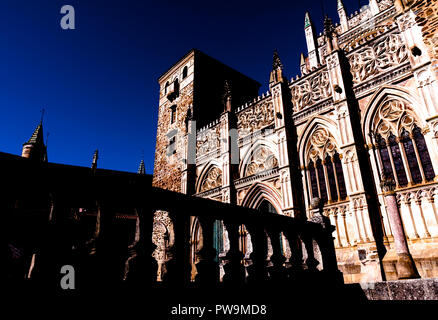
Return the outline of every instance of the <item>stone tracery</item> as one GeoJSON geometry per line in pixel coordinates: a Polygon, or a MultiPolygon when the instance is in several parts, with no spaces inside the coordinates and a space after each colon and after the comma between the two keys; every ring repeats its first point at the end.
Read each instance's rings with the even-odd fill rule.
{"type": "Polygon", "coordinates": [[[250,176],[266,170],[272,169],[278,166],[278,160],[271,151],[267,148],[262,146],[256,149],[252,154],[249,160],[245,170],[244,176],[250,176]]]}
{"type": "Polygon", "coordinates": [[[222,184],[222,172],[218,167],[214,166],[205,174],[205,175],[201,183],[200,188],[200,192],[202,192],[210,190],[221,186],[222,184]]]}
{"type": "Polygon", "coordinates": [[[398,65],[408,60],[408,52],[404,43],[402,42],[400,34],[391,34],[386,36],[372,45],[364,47],[358,51],[351,54],[349,58],[354,83],[359,83],[368,79],[380,73],[398,65]]]}
{"type": "Polygon", "coordinates": [[[402,187],[407,185],[420,183],[432,180],[435,175],[431,162],[428,150],[423,135],[410,105],[405,101],[393,98],[389,98],[383,102],[374,116],[372,132],[374,136],[375,142],[383,172],[388,176],[394,179],[397,186],[402,187]]]}
{"type": "Polygon", "coordinates": [[[327,71],[322,71],[298,84],[291,87],[292,101],[295,111],[298,111],[306,107],[314,104],[322,100],[331,96],[331,88],[330,83],[329,76],[327,71]]]}

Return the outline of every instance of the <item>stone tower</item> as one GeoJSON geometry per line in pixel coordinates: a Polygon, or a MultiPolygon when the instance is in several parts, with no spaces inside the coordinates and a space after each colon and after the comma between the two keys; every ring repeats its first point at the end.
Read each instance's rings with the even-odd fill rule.
{"type": "Polygon", "coordinates": [[[155,161],[154,166],[153,185],[162,188],[180,192],[192,194],[194,190],[195,178],[193,169],[195,156],[196,130],[207,125],[219,117],[224,111],[224,85],[227,80],[233,92],[233,106],[237,106],[257,96],[260,84],[216,60],[193,48],[158,79],[160,88],[158,122],[155,161]]]}

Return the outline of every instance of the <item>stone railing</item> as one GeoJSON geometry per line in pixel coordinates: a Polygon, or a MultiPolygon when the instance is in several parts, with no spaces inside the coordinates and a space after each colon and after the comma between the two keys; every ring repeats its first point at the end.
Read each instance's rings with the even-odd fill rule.
{"type": "Polygon", "coordinates": [[[0,164],[3,186],[7,186],[7,192],[2,195],[1,212],[5,218],[4,223],[8,231],[4,236],[9,247],[17,249],[11,253],[3,252],[3,261],[14,261],[15,269],[4,275],[10,282],[19,281],[25,277],[37,284],[41,284],[46,288],[59,286],[59,273],[63,265],[69,265],[80,271],[81,289],[89,289],[98,286],[111,286],[122,283],[145,288],[156,286],[201,286],[232,285],[267,282],[281,284],[308,275],[314,277],[320,275],[342,282],[342,277],[337,268],[336,258],[331,234],[332,228],[322,215],[314,222],[297,220],[293,218],[182,194],[152,187],[150,176],[98,169],[52,164],[37,164],[29,160],[18,157],[5,158],[0,153],[0,164]],[[173,227],[165,237],[167,243],[172,244],[167,251],[166,273],[161,275],[162,282],[157,283],[157,263],[151,255],[156,246],[153,242],[154,216],[157,211],[166,211],[173,227]],[[222,221],[227,231],[230,249],[224,259],[225,274],[220,285],[217,256],[214,246],[214,223],[222,221]],[[202,249],[196,253],[199,258],[196,267],[197,273],[195,281],[191,283],[191,240],[193,236],[191,226],[194,216],[199,221],[203,242],[202,249]],[[239,229],[243,224],[250,233],[253,251],[245,274],[242,259],[243,254],[239,248],[239,229]],[[287,269],[280,239],[280,235],[288,240],[292,255],[287,269]],[[135,224],[123,232],[118,223],[124,215],[133,217],[135,224]],[[39,182],[38,188],[22,183],[25,179],[39,182]],[[272,254],[267,261],[268,241],[272,250],[272,254]],[[90,212],[96,212],[95,220],[91,220],[90,212]]]}

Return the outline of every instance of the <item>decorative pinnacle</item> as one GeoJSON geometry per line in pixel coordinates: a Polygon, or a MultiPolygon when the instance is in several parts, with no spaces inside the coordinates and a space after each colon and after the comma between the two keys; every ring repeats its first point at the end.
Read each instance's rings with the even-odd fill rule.
{"type": "Polygon", "coordinates": [[[224,102],[228,101],[231,97],[231,86],[229,81],[227,80],[225,80],[224,85],[224,92],[223,96],[224,102]]]}
{"type": "Polygon", "coordinates": [[[305,63],[305,58],[303,53],[301,53],[300,58],[300,66],[304,65],[305,63]]]}
{"type": "Polygon", "coordinates": [[[334,30],[332,22],[332,19],[327,16],[329,15],[325,15],[324,22],[324,33],[327,37],[331,38],[334,30]]]}
{"type": "Polygon", "coordinates": [[[311,24],[310,17],[308,12],[306,12],[305,15],[305,25],[304,27],[306,28],[310,26],[311,26],[311,24]]]}
{"type": "Polygon", "coordinates": [[[92,169],[95,169],[97,166],[98,154],[98,150],[96,149],[93,155],[92,164],[92,169]]]}
{"type": "Polygon", "coordinates": [[[144,160],[142,159],[139,166],[138,171],[137,173],[141,175],[144,175],[145,173],[145,169],[144,160]]]}
{"type": "Polygon", "coordinates": [[[339,10],[344,9],[344,6],[342,0],[338,0],[337,3],[337,9],[339,10]]]}
{"type": "Polygon", "coordinates": [[[277,51],[275,48],[273,55],[273,66],[272,64],[273,70],[279,69],[283,69],[283,66],[277,51]]]}

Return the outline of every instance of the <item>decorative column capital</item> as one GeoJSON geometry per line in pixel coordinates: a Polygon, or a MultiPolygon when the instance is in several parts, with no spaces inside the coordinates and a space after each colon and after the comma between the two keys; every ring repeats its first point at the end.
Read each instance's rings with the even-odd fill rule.
{"type": "Polygon", "coordinates": [[[380,186],[383,192],[387,195],[394,195],[395,193],[396,184],[393,178],[386,174],[387,173],[382,172],[381,175],[381,179],[380,186]]]}

